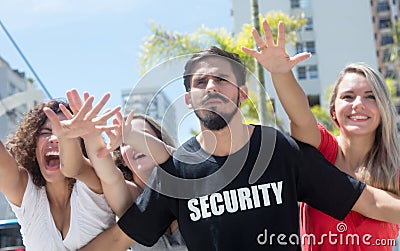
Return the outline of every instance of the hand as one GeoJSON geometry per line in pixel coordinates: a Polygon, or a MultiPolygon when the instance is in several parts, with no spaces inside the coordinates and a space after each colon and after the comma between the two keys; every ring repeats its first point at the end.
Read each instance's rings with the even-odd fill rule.
{"type": "Polygon", "coordinates": [[[311,56],[311,53],[306,52],[300,53],[292,57],[287,54],[285,50],[285,35],[284,26],[283,22],[279,22],[278,27],[277,43],[275,45],[270,26],[264,18],[263,23],[263,28],[265,36],[265,40],[263,40],[258,32],[253,27],[252,34],[254,39],[260,51],[253,49],[242,47],[242,50],[247,54],[253,57],[267,70],[271,73],[286,73],[290,71],[295,65],[311,56]]]}
{"type": "Polygon", "coordinates": [[[125,122],[120,112],[117,113],[117,118],[113,120],[114,128],[109,126],[106,128],[104,128],[105,132],[109,138],[109,142],[107,144],[106,148],[98,152],[98,157],[103,157],[107,156],[108,153],[114,150],[123,143],[123,138],[127,136],[131,132],[132,128],[131,122],[133,121],[134,112],[132,111],[131,110],[125,122]]]}
{"type": "Polygon", "coordinates": [[[54,135],[61,137],[71,138],[82,137],[92,133],[100,133],[105,129],[107,120],[119,111],[120,107],[118,106],[112,110],[108,110],[100,116],[96,116],[110,98],[110,94],[106,93],[95,107],[91,107],[94,100],[93,96],[89,97],[87,93],[84,94],[85,98],[85,101],[83,105],[79,95],[75,89],[67,92],[68,101],[70,102],[71,109],[74,113],[74,115],[64,106],[60,104],[60,108],[68,120],[61,120],[50,108],[44,108],[43,110],[51,122],[54,135]]]}

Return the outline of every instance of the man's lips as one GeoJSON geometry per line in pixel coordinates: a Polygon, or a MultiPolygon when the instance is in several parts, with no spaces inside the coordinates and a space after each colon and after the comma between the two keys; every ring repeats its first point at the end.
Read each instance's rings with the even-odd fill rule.
{"type": "Polygon", "coordinates": [[[204,97],[204,98],[201,103],[204,104],[213,103],[217,104],[218,103],[222,103],[220,102],[226,103],[230,101],[227,98],[220,94],[216,93],[211,93],[204,97]]]}
{"type": "Polygon", "coordinates": [[[215,105],[223,103],[223,101],[217,98],[210,98],[212,99],[208,99],[205,103],[204,101],[204,105],[215,105]]]}

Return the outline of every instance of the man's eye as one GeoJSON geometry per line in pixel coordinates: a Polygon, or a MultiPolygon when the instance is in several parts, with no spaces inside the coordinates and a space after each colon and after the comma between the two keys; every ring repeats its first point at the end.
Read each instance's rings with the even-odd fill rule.
{"type": "Polygon", "coordinates": [[[194,80],[194,84],[197,85],[203,85],[205,83],[205,79],[203,78],[198,78],[194,80]]]}

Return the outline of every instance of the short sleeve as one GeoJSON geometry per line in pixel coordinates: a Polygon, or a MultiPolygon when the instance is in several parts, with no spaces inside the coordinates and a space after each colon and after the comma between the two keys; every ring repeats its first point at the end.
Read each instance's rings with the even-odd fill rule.
{"type": "Polygon", "coordinates": [[[119,220],[118,224],[122,231],[135,241],[145,246],[153,246],[157,241],[166,231],[172,222],[176,217],[171,209],[171,205],[176,199],[163,195],[155,191],[148,187],[146,187],[142,194],[138,198],[135,203],[131,206],[119,220]]]}
{"type": "Polygon", "coordinates": [[[365,184],[355,179],[346,173],[342,172],[329,162],[324,157],[317,149],[307,144],[297,141],[300,150],[299,157],[299,161],[296,162],[298,166],[299,173],[298,188],[299,200],[306,203],[315,208],[337,219],[341,220],[349,213],[365,187],[365,184]]]}
{"type": "Polygon", "coordinates": [[[321,135],[321,141],[319,146],[318,149],[330,163],[335,163],[337,155],[338,149],[338,143],[334,135],[325,128],[322,124],[318,123],[318,127],[321,135]]]}
{"type": "Polygon", "coordinates": [[[170,197],[160,193],[153,188],[159,189],[162,185],[164,176],[158,173],[162,170],[170,170],[174,169],[174,162],[172,156],[164,163],[154,169],[148,181],[148,185],[134,203],[119,220],[118,224],[122,231],[135,241],[145,246],[153,246],[165,232],[172,222],[172,221],[176,219],[178,214],[178,199],[170,197]]]}

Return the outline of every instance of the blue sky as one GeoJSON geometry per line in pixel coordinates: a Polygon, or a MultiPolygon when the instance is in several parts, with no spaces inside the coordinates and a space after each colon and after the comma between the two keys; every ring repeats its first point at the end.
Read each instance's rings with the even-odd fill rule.
{"type": "MultiPolygon", "coordinates": [[[[192,32],[202,25],[211,28],[224,27],[230,31],[232,27],[232,19],[230,15],[231,0],[204,0],[200,1],[180,0],[166,1],[162,0],[44,0],[0,0],[0,19],[14,39],[46,87],[53,97],[64,97],[66,89],[77,88],[80,92],[87,91],[99,98],[107,91],[111,92],[110,108],[121,104],[120,89],[131,89],[139,79],[137,59],[140,47],[143,42],[143,38],[150,35],[150,21],[163,25],[167,30],[182,32],[192,32]]],[[[2,30],[0,30],[0,56],[8,62],[12,68],[26,72],[28,78],[33,76],[29,69],[2,30]]]]}

